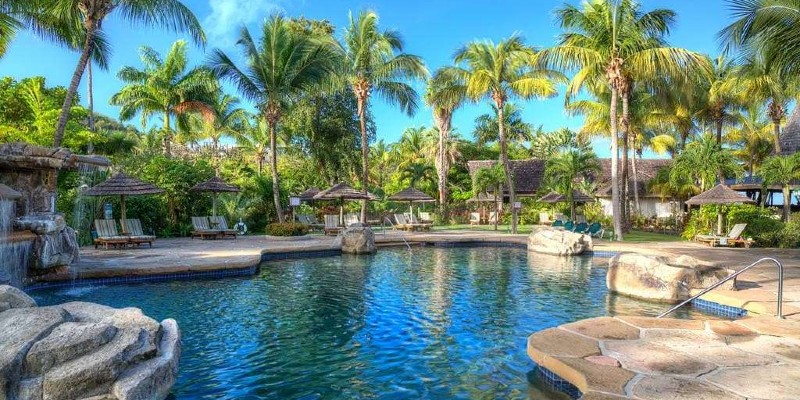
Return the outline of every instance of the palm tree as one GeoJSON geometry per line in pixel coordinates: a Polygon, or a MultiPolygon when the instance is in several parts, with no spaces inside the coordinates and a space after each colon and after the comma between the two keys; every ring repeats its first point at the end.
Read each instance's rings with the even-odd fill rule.
{"type": "Polygon", "coordinates": [[[263,24],[261,41],[255,42],[246,26],[242,29],[237,44],[241,49],[246,61],[244,69],[239,68],[223,51],[215,49],[209,61],[210,66],[218,76],[232,82],[242,96],[256,104],[261,116],[266,122],[270,131],[270,162],[273,185],[273,198],[279,222],[284,222],[280,199],[280,187],[277,166],[277,127],[293,98],[304,91],[322,84],[330,77],[335,57],[333,50],[328,42],[320,41],[304,33],[293,31],[285,19],[276,14],[263,24]]]}
{"type": "MultiPolygon", "coordinates": [[[[682,83],[683,77],[700,75],[708,69],[705,59],[699,54],[681,48],[667,47],[665,38],[675,19],[675,13],[667,9],[657,9],[643,13],[635,0],[596,0],[583,3],[583,10],[568,4],[556,11],[556,17],[562,27],[567,30],[561,37],[557,46],[542,51],[539,56],[540,61],[564,71],[577,70],[567,89],[567,102],[585,88],[595,88],[605,85],[610,93],[609,123],[611,135],[611,164],[612,204],[614,223],[614,233],[617,240],[622,240],[623,218],[622,211],[623,199],[620,195],[618,134],[622,132],[622,144],[627,147],[630,118],[630,97],[636,84],[668,78],[675,84],[682,83]],[[618,103],[621,99],[622,105],[622,117],[618,120],[618,103]]],[[[623,158],[623,167],[627,164],[623,158]]]]}
{"type": "MultiPolygon", "coordinates": [[[[522,119],[522,109],[512,103],[506,103],[502,112],[504,129],[506,133],[506,141],[511,142],[524,143],[532,140],[532,127],[522,119]]],[[[492,105],[493,113],[489,114],[482,114],[475,119],[475,125],[473,135],[478,145],[483,146],[489,143],[494,143],[499,142],[499,134],[498,111],[496,106],[492,105]]]]}
{"type": "Polygon", "coordinates": [[[769,121],[763,118],[762,107],[752,103],[745,111],[738,116],[738,120],[737,127],[728,133],[727,139],[734,149],[733,154],[744,163],[748,171],[748,176],[754,176],[756,171],[773,150],[773,140],[772,131],[769,121]]]}
{"type": "Polygon", "coordinates": [[[433,118],[439,134],[438,148],[436,158],[436,163],[438,182],[438,196],[441,218],[447,221],[447,196],[448,172],[450,168],[450,157],[448,157],[449,137],[452,130],[452,118],[455,110],[462,106],[466,99],[466,84],[447,68],[440,68],[428,82],[425,98],[426,103],[432,108],[433,118]]]}
{"type": "Polygon", "coordinates": [[[736,122],[736,114],[743,101],[739,77],[742,68],[723,56],[719,56],[711,62],[712,70],[707,80],[700,82],[699,87],[701,88],[704,102],[700,115],[714,124],[716,135],[717,144],[721,145],[723,141],[723,129],[726,124],[731,125],[736,122]]]}
{"type": "Polygon", "coordinates": [[[713,135],[707,134],[701,138],[688,144],[685,150],[676,158],[672,168],[670,178],[674,186],[680,186],[686,177],[690,177],[702,192],[713,187],[721,171],[724,177],[738,175],[743,171],[731,151],[718,145],[713,135]]]}
{"type": "Polygon", "coordinates": [[[772,55],[770,60],[772,65],[784,76],[796,76],[800,68],[800,4],[793,0],[728,0],[729,6],[736,20],[720,32],[718,36],[725,45],[725,51],[739,50],[746,55],[765,50],[772,55]]]}
{"type": "MultiPolygon", "coordinates": [[[[342,52],[344,56],[342,76],[346,79],[357,99],[357,110],[361,127],[362,170],[361,175],[364,195],[368,194],[369,164],[369,147],[367,129],[367,115],[370,97],[373,93],[390,104],[398,107],[409,115],[413,115],[417,108],[417,94],[413,87],[406,82],[411,79],[423,79],[429,74],[421,58],[415,55],[403,53],[403,41],[397,31],[380,31],[378,27],[378,15],[371,11],[363,11],[354,18],[351,13],[348,27],[346,27],[342,52]]],[[[366,223],[366,199],[362,203],[360,219],[362,223],[366,223]]]]}
{"type": "MultiPolygon", "coordinates": [[[[556,82],[563,80],[561,75],[549,70],[538,68],[532,63],[535,52],[524,44],[522,38],[515,35],[496,44],[489,42],[473,42],[458,50],[454,58],[455,64],[463,64],[464,68],[456,67],[466,84],[466,95],[475,101],[485,98],[491,99],[497,113],[498,127],[498,138],[500,146],[500,161],[503,167],[511,204],[516,201],[513,172],[510,168],[507,149],[508,143],[508,135],[506,131],[505,118],[506,103],[513,97],[525,99],[554,97],[557,93],[556,82]]],[[[512,233],[517,233],[517,216],[515,211],[512,218],[512,233]]]]}
{"type": "Polygon", "coordinates": [[[259,176],[263,174],[263,165],[270,153],[270,141],[271,133],[267,123],[262,117],[253,121],[250,119],[243,129],[239,130],[235,130],[232,134],[238,146],[247,152],[251,154],[254,159],[257,166],[257,172],[259,176]]]}
{"type": "Polygon", "coordinates": [[[392,161],[392,152],[389,145],[382,139],[379,139],[372,147],[371,152],[373,155],[372,160],[373,164],[373,168],[371,169],[375,175],[375,186],[382,189],[389,169],[392,161]]]}
{"type": "Polygon", "coordinates": [[[788,222],[791,208],[790,185],[793,181],[800,179],[800,157],[798,153],[791,155],[778,155],[767,158],[762,165],[760,174],[763,178],[764,187],[778,184],[782,186],[783,202],[783,211],[782,215],[783,221],[788,222]]]}
{"type": "Polygon", "coordinates": [[[573,220],[576,216],[574,196],[576,181],[589,179],[591,174],[600,170],[600,164],[595,154],[591,151],[582,151],[578,149],[572,149],[547,160],[545,172],[545,180],[554,188],[566,196],[570,204],[570,212],[573,220]]]}
{"type": "Polygon", "coordinates": [[[247,124],[248,113],[243,108],[239,107],[239,99],[229,94],[225,94],[220,91],[214,95],[208,104],[208,110],[197,112],[192,115],[189,122],[189,130],[191,135],[203,139],[207,139],[211,140],[215,163],[218,156],[220,140],[224,137],[232,137],[247,124]]]}
{"type": "Polygon", "coordinates": [[[418,188],[420,183],[427,183],[434,184],[435,180],[434,175],[436,171],[432,165],[422,162],[415,162],[408,165],[401,170],[400,179],[403,180],[408,180],[411,188],[418,188]]]}
{"type": "Polygon", "coordinates": [[[103,37],[103,21],[110,15],[114,14],[133,24],[146,24],[166,27],[176,31],[189,33],[196,43],[205,43],[205,35],[199,22],[190,9],[177,0],[51,0],[48,5],[48,17],[60,21],[81,21],[83,29],[81,35],[83,42],[80,46],[81,53],[71,79],[58,122],[54,138],[54,146],[60,146],[62,141],[69,114],[69,110],[92,51],[97,45],[99,37],[103,37]]]}
{"type": "MultiPolygon", "coordinates": [[[[127,85],[111,97],[110,104],[120,106],[120,119],[124,121],[129,120],[137,114],[141,115],[143,125],[150,116],[158,113],[163,114],[163,137],[165,154],[169,157],[172,153],[171,147],[173,132],[171,125],[171,117],[177,118],[188,111],[199,111],[209,114],[214,113],[206,103],[213,98],[213,93],[218,90],[219,84],[209,69],[205,67],[188,68],[188,60],[185,41],[179,40],[174,43],[164,59],[152,48],[146,46],[140,47],[140,58],[144,66],[142,70],[129,66],[123,67],[117,74],[118,78],[127,85]]],[[[183,119],[179,124],[186,124],[183,119]]]]}
{"type": "Polygon", "coordinates": [[[773,142],[775,155],[781,153],[780,141],[781,131],[781,125],[786,115],[788,104],[797,93],[799,88],[797,78],[784,75],[784,72],[776,68],[771,68],[766,58],[775,58],[769,54],[757,54],[747,60],[743,66],[742,91],[750,101],[754,100],[766,102],[766,112],[773,125],[773,142]]]}
{"type": "MultiPolygon", "coordinates": [[[[477,198],[481,193],[485,193],[491,189],[494,194],[495,213],[499,211],[501,202],[499,196],[502,196],[502,186],[507,180],[505,176],[505,170],[502,165],[499,164],[492,167],[483,167],[478,169],[475,174],[473,184],[473,195],[477,198]]],[[[494,230],[496,231],[500,217],[498,213],[494,220],[494,230]]]]}
{"type": "Polygon", "coordinates": [[[434,131],[424,126],[413,128],[408,128],[404,130],[398,142],[394,144],[395,156],[398,168],[403,168],[410,164],[432,158],[436,153],[436,148],[432,146],[436,139],[434,136],[434,131]]]}

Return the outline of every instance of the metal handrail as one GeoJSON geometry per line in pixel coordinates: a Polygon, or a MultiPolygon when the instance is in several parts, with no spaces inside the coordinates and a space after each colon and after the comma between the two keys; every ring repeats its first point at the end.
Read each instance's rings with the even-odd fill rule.
{"type": "Polygon", "coordinates": [[[765,261],[771,261],[777,265],[779,270],[778,283],[777,318],[783,319],[782,311],[783,291],[784,269],[782,262],[780,260],[770,257],[765,257],[756,261],[736,272],[731,274],[697,294],[671,308],[657,316],[656,318],[661,318],[673,312],[688,303],[689,303],[723,284],[729,280],[734,278],[751,268],[765,261]]]}
{"type": "MultiPolygon", "coordinates": [[[[392,228],[392,230],[397,231],[398,231],[396,227],[387,216],[384,216],[383,221],[384,223],[388,223],[392,228]]],[[[399,236],[407,246],[408,250],[411,250],[411,247],[403,235],[404,235],[404,231],[399,236]]],[[[384,237],[386,233],[384,229],[384,237]]]]}

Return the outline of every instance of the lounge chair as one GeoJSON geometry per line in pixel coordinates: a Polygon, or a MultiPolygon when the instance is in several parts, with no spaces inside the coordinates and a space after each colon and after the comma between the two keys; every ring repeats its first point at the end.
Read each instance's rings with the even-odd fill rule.
{"type": "Polygon", "coordinates": [[[551,226],[551,227],[559,229],[564,229],[564,222],[559,219],[555,219],[557,220],[554,220],[551,226]]]}
{"type": "Polygon", "coordinates": [[[300,223],[307,226],[311,231],[318,230],[323,230],[326,225],[317,222],[315,217],[311,215],[298,215],[298,219],[300,223]]]}
{"type": "Polygon", "coordinates": [[[346,227],[348,227],[356,223],[360,223],[360,219],[358,215],[353,213],[349,213],[344,216],[344,222],[346,227]]]}
{"type": "Polygon", "coordinates": [[[575,222],[580,223],[587,223],[585,215],[576,215],[575,222]]]}
{"type": "Polygon", "coordinates": [[[417,219],[413,214],[409,214],[406,218],[406,222],[410,224],[414,230],[430,230],[430,229],[432,225],[431,223],[424,223],[417,219]]]}
{"type": "Polygon", "coordinates": [[[498,222],[498,213],[496,212],[490,212],[490,214],[487,223],[489,224],[493,224],[496,222],[498,222]]]}
{"type": "Polygon", "coordinates": [[[414,228],[411,223],[407,220],[405,215],[403,214],[394,214],[394,219],[395,217],[396,225],[395,223],[396,228],[403,230],[413,230],[414,228]]]}
{"type": "MultiPolygon", "coordinates": [[[[124,225],[127,230],[129,234],[129,239],[131,243],[139,246],[145,243],[147,243],[151,249],[152,247],[152,242],[157,238],[152,235],[148,235],[144,234],[141,222],[139,219],[126,219],[124,221],[124,225]]],[[[120,220],[121,225],[123,225],[123,221],[120,220]]]]}
{"type": "Polygon", "coordinates": [[[421,223],[429,224],[433,224],[433,219],[430,213],[428,212],[420,212],[419,214],[419,218],[421,223]]]}
{"type": "Polygon", "coordinates": [[[734,246],[741,243],[747,247],[749,242],[741,238],[742,235],[747,225],[746,223],[741,223],[733,226],[727,236],[707,235],[696,235],[695,240],[707,244],[712,247],[717,246],[734,246]]]}
{"type": "Polygon", "coordinates": [[[224,216],[209,216],[208,219],[210,224],[213,228],[219,232],[219,236],[224,237],[228,236],[232,237],[236,239],[238,233],[235,229],[230,229],[226,219],[224,216]]]}
{"type": "Polygon", "coordinates": [[[554,222],[550,220],[550,216],[548,212],[540,212],[539,215],[539,223],[542,224],[551,224],[554,222]]]}
{"type": "Polygon", "coordinates": [[[586,232],[590,237],[594,237],[602,239],[604,236],[605,231],[601,224],[597,222],[595,222],[591,224],[590,223],[589,227],[586,232]]]}
{"type": "Polygon", "coordinates": [[[339,225],[339,215],[325,215],[325,219],[324,232],[325,235],[334,234],[338,235],[342,229],[339,225]]]}
{"type": "Polygon", "coordinates": [[[131,242],[129,236],[120,235],[117,230],[116,221],[112,219],[108,220],[104,219],[99,219],[94,221],[95,229],[97,233],[97,237],[94,241],[95,248],[101,245],[107,248],[110,246],[124,246],[131,242]]]}
{"type": "Polygon", "coordinates": [[[589,225],[585,222],[579,222],[581,223],[576,224],[572,230],[574,232],[583,234],[584,232],[585,234],[588,229],[589,225]]]}
{"type": "Polygon", "coordinates": [[[474,213],[470,213],[470,217],[469,221],[470,225],[480,225],[481,223],[481,217],[479,213],[473,212],[474,213]]]}
{"type": "Polygon", "coordinates": [[[208,218],[206,217],[191,217],[192,221],[193,229],[194,229],[191,233],[191,237],[193,240],[196,236],[202,239],[216,239],[220,232],[216,230],[211,229],[208,218]]]}
{"type": "Polygon", "coordinates": [[[575,225],[573,221],[569,220],[570,221],[566,221],[563,225],[563,227],[565,230],[572,231],[575,227],[575,225]]]}

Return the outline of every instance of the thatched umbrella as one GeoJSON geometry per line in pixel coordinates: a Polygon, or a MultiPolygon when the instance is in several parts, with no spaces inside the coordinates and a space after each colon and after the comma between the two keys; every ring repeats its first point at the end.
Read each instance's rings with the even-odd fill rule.
{"type": "Polygon", "coordinates": [[[408,201],[411,215],[413,216],[413,202],[435,202],[436,200],[430,196],[423,192],[415,188],[409,187],[389,197],[388,196],[388,200],[395,201],[408,201]]]}
{"type": "Polygon", "coordinates": [[[303,192],[297,196],[300,200],[301,201],[306,202],[315,201],[314,196],[316,196],[321,190],[317,188],[313,187],[312,187],[303,192]]]}
{"type": "Polygon", "coordinates": [[[343,210],[344,200],[374,200],[378,197],[369,193],[365,194],[361,191],[353,188],[345,183],[339,183],[329,188],[321,191],[312,197],[315,200],[339,200],[340,204],[340,223],[344,225],[344,215],[343,210]]]}
{"type": "Polygon", "coordinates": [[[120,171],[107,180],[99,184],[85,190],[80,194],[91,196],[99,196],[120,195],[120,204],[122,231],[127,233],[127,227],[125,226],[126,214],[126,196],[156,194],[163,193],[163,190],[149,183],[144,182],[128,175],[120,171]]]}
{"type": "Polygon", "coordinates": [[[189,190],[199,192],[211,192],[213,197],[212,204],[212,215],[216,218],[217,202],[217,194],[223,192],[238,192],[241,190],[236,186],[232,185],[224,181],[217,176],[215,176],[210,179],[194,186],[189,190]]]}
{"type": "MultiPolygon", "coordinates": [[[[744,195],[735,191],[726,185],[718,184],[718,185],[687,200],[685,203],[690,206],[695,205],[722,205],[748,203],[752,204],[756,202],[744,195]]],[[[718,218],[717,234],[722,236],[722,213],[718,212],[718,218]]]]}

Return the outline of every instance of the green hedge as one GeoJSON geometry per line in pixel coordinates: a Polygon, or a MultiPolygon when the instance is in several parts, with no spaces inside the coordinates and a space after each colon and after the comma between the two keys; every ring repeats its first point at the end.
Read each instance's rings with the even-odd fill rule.
{"type": "Polygon", "coordinates": [[[752,205],[743,204],[723,206],[709,205],[703,206],[698,210],[693,210],[690,218],[682,235],[685,239],[692,239],[695,235],[715,233],[718,210],[723,213],[726,231],[735,224],[746,222],[747,226],[743,234],[744,238],[753,238],[757,247],[796,247],[800,240],[800,221],[795,221],[785,224],[776,218],[777,213],[773,210],[752,205]]]}
{"type": "Polygon", "coordinates": [[[266,226],[266,234],[273,236],[302,236],[308,234],[308,227],[302,224],[289,222],[291,223],[273,223],[266,226]]]}

